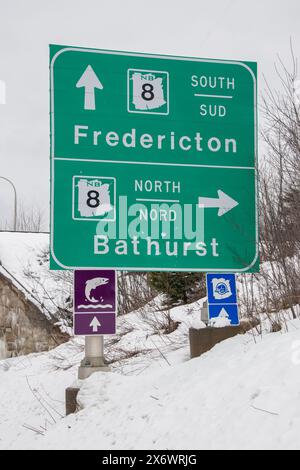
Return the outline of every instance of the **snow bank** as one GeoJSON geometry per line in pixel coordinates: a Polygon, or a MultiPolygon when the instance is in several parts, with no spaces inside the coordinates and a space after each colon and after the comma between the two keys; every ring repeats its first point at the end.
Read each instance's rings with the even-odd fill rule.
{"type": "Polygon", "coordinates": [[[18,289],[22,291],[46,316],[57,313],[58,309],[63,309],[67,307],[66,299],[72,298],[72,282],[66,282],[66,278],[70,273],[60,273],[56,274],[49,271],[49,234],[40,233],[0,232],[0,272],[14,283],[18,289]]]}
{"type": "Polygon", "coordinates": [[[25,370],[27,358],[21,359],[17,371],[17,362],[6,371],[0,365],[0,402],[2,406],[0,424],[0,448],[55,449],[255,449],[299,449],[300,415],[299,391],[300,387],[300,321],[289,322],[289,332],[266,335],[254,342],[250,334],[233,338],[218,345],[210,352],[199,358],[183,362],[174,358],[177,352],[169,352],[167,358],[171,366],[163,361],[160,367],[148,368],[137,375],[123,375],[116,373],[97,373],[84,382],[79,395],[79,400],[83,409],[77,414],[58,420],[49,425],[46,432],[40,435],[22,427],[22,421],[36,425],[43,416],[37,412],[38,403],[29,402],[29,391],[24,389],[25,376],[34,373],[34,382],[46,382],[48,393],[53,399],[57,399],[59,389],[62,397],[62,386],[71,383],[72,368],[65,372],[53,370],[54,363],[48,354],[36,355],[30,358],[32,365],[25,370]]]}
{"type": "MultiPolygon", "coordinates": [[[[238,337],[223,343],[205,356],[152,374],[135,377],[125,377],[112,374],[97,374],[86,381],[78,398],[84,409],[79,415],[68,419],[71,430],[68,434],[69,447],[104,448],[141,448],[148,449],[187,448],[206,449],[299,448],[300,414],[299,396],[300,384],[300,358],[299,330],[295,330],[285,335],[276,334],[267,336],[259,345],[249,341],[249,337],[238,337]]],[[[61,423],[55,432],[51,431],[47,438],[53,447],[61,446],[57,436],[65,432],[67,424],[61,423]]],[[[300,328],[300,321],[293,323],[291,328],[300,328]]]]}
{"type": "MultiPolygon", "coordinates": [[[[129,357],[136,352],[141,357],[133,367],[141,367],[141,371],[145,367],[152,366],[153,359],[158,362],[166,361],[165,357],[168,353],[188,347],[188,338],[189,328],[195,325],[200,328],[204,328],[205,324],[200,321],[200,309],[203,303],[202,299],[191,304],[175,307],[167,311],[161,309],[161,304],[162,298],[159,296],[142,308],[128,314],[118,317],[117,326],[117,336],[108,338],[107,340],[109,355],[112,359],[118,357],[118,351],[123,351],[121,357],[127,354],[129,357]],[[163,333],[164,329],[167,325],[168,321],[168,315],[175,324],[175,330],[167,335],[163,333]],[[147,359],[147,355],[151,356],[147,359]]],[[[134,364],[130,360],[129,364],[134,364]]]]}

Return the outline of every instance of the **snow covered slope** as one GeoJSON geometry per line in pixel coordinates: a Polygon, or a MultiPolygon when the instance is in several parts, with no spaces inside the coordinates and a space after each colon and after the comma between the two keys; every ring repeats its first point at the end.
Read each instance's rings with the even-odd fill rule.
{"type": "MultiPolygon", "coordinates": [[[[0,257],[1,265],[0,269],[6,277],[10,277],[9,272],[12,275],[11,280],[14,282],[20,281],[28,289],[30,289],[30,285],[28,285],[28,277],[25,276],[24,272],[32,262],[36,265],[36,270],[38,265],[37,258],[43,251],[48,249],[49,241],[49,235],[41,233],[2,232],[0,232],[0,257]]],[[[22,288],[21,284],[17,284],[18,288],[22,288]]],[[[39,272],[40,277],[43,278],[39,272]]]]}
{"type": "Polygon", "coordinates": [[[66,299],[72,298],[72,273],[66,272],[61,272],[54,273],[49,271],[48,261],[49,255],[49,234],[42,233],[0,232],[0,273],[10,279],[16,287],[20,290],[48,317],[56,313],[60,310],[68,307],[66,299]]]}
{"type": "Polygon", "coordinates": [[[169,353],[167,357],[169,364],[165,361],[135,375],[122,375],[116,372],[95,374],[83,383],[79,396],[82,409],[78,414],[62,419],[64,387],[70,385],[76,374],[76,367],[71,367],[65,371],[56,369],[57,357],[68,354],[71,363],[78,352],[71,342],[49,353],[14,359],[0,363],[0,448],[53,449],[211,449],[300,449],[300,321],[289,322],[289,332],[271,334],[256,338],[256,343],[250,333],[225,341],[200,358],[187,361],[187,348],[169,353]]]}

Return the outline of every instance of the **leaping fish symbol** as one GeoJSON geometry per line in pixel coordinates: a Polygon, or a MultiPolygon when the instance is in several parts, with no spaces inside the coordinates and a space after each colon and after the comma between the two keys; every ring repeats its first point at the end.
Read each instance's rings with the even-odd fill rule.
{"type": "Polygon", "coordinates": [[[109,279],[108,278],[104,278],[98,277],[99,278],[94,278],[86,281],[85,288],[85,296],[87,300],[93,303],[97,303],[99,301],[92,296],[91,295],[91,291],[98,287],[102,285],[106,285],[109,281],[109,279]]]}

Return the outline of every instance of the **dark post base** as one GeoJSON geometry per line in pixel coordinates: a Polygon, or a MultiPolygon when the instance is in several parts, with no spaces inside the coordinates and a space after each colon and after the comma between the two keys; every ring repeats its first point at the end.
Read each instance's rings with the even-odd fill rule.
{"type": "Polygon", "coordinates": [[[209,327],[202,329],[198,330],[191,327],[189,331],[190,349],[190,354],[191,358],[198,357],[212,349],[215,345],[229,338],[236,336],[236,335],[245,333],[244,327],[240,326],[233,327],[232,325],[227,327],[219,328],[215,328],[209,327]]]}
{"type": "Polygon", "coordinates": [[[79,387],[71,387],[73,386],[66,388],[65,396],[66,416],[67,416],[74,413],[78,410],[77,397],[78,393],[80,389],[79,387]]]}

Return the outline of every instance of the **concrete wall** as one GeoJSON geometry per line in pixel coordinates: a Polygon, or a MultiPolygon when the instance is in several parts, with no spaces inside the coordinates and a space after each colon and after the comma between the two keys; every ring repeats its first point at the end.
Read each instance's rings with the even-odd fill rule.
{"type": "Polygon", "coordinates": [[[215,345],[225,340],[235,336],[239,334],[245,334],[252,326],[249,324],[242,324],[239,326],[231,326],[220,328],[207,327],[207,328],[197,330],[197,329],[192,328],[189,330],[190,350],[190,354],[191,358],[198,357],[212,349],[215,345]]]}
{"type": "Polygon", "coordinates": [[[25,295],[15,287],[11,281],[0,273],[0,359],[37,352],[46,351],[68,340],[68,336],[61,333],[59,328],[55,327],[35,305],[30,300],[26,299],[25,295]]]}

